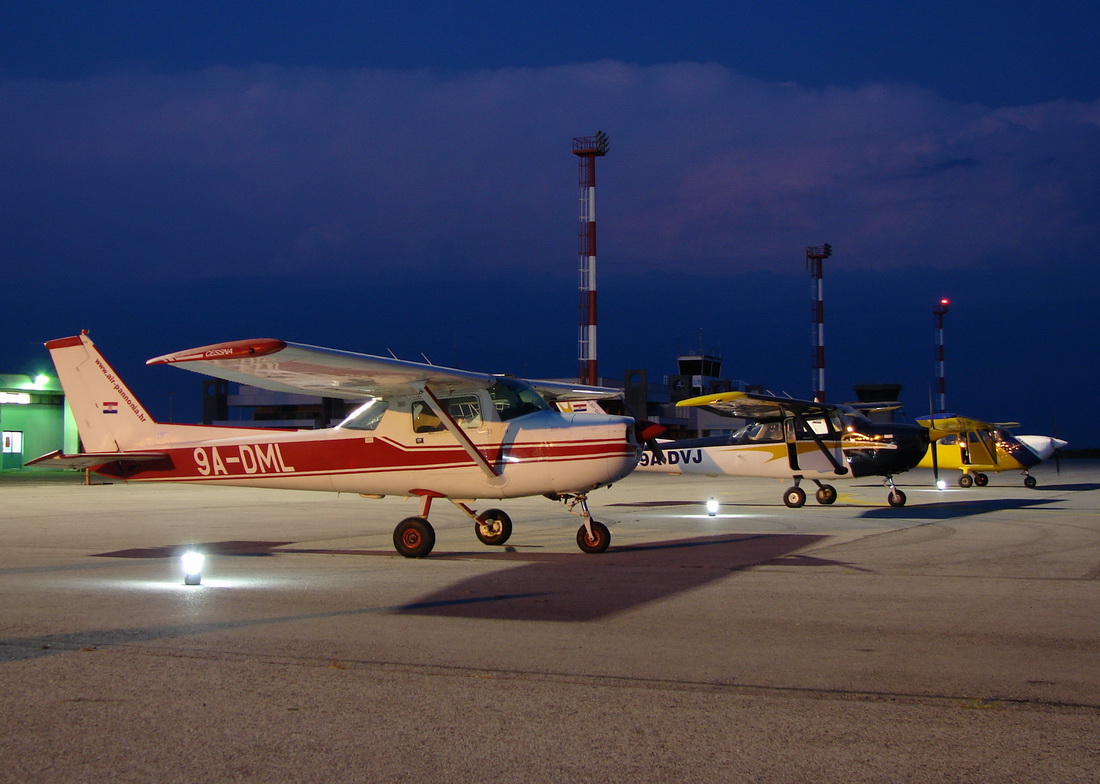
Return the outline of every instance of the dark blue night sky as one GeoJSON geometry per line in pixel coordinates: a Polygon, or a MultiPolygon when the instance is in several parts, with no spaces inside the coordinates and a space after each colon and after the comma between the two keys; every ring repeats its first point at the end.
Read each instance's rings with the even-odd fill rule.
{"type": "Polygon", "coordinates": [[[828,242],[836,249],[825,266],[827,390],[833,400],[850,399],[852,383],[901,382],[909,416],[926,414],[934,370],[932,305],[943,295],[953,301],[946,322],[948,409],[993,421],[1020,421],[1023,432],[1056,433],[1076,447],[1100,447],[1100,427],[1091,414],[1098,377],[1100,202],[1100,9],[1084,4],[923,3],[909,10],[865,2],[693,3],[610,2],[591,6],[503,3],[106,2],[94,4],[9,0],[0,7],[0,168],[0,251],[4,261],[5,327],[0,372],[27,373],[49,366],[42,342],[85,329],[157,416],[198,417],[200,381],[191,374],[142,364],[149,357],[205,343],[260,336],[418,359],[475,370],[562,378],[577,372],[577,164],[570,138],[605,130],[612,150],[598,162],[600,372],[614,378],[630,367],[671,374],[679,351],[718,348],[728,376],[801,397],[810,395],[810,284],[803,248],[828,242]]]}

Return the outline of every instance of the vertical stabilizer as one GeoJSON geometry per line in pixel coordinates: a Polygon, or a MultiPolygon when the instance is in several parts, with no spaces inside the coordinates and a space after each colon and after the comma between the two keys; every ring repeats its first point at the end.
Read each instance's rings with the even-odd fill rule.
{"type": "Polygon", "coordinates": [[[100,353],[86,333],[75,336],[48,341],[45,345],[50,352],[69,405],[73,413],[85,450],[95,452],[120,451],[133,448],[148,441],[157,424],[100,353]]]}

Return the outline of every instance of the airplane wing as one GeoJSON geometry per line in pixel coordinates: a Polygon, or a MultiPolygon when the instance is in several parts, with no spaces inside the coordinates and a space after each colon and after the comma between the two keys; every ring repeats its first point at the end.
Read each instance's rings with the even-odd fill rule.
{"type": "Polygon", "coordinates": [[[494,376],[414,362],[268,339],[256,339],[220,343],[172,353],[148,360],[147,365],[170,364],[207,375],[274,391],[309,394],[348,400],[417,394],[426,386],[443,395],[492,386],[496,380],[494,376]]]}
{"type": "Polygon", "coordinates": [[[167,452],[112,452],[80,453],[66,456],[60,449],[26,462],[26,466],[36,465],[46,467],[82,469],[91,468],[113,462],[151,462],[168,458],[167,452]]]}
{"type": "Polygon", "coordinates": [[[721,415],[746,419],[762,421],[782,418],[788,413],[810,416],[822,415],[834,410],[836,406],[814,402],[761,394],[733,391],[710,394],[678,401],[676,407],[697,406],[721,415]]]}

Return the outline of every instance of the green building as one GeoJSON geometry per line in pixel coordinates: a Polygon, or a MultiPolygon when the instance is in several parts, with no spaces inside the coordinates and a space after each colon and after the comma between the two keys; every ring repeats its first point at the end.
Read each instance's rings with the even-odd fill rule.
{"type": "Polygon", "coordinates": [[[58,449],[71,453],[77,452],[79,443],[75,421],[64,400],[63,392],[58,379],[42,375],[36,376],[0,374],[0,457],[0,470],[22,470],[25,462],[58,449]]]}

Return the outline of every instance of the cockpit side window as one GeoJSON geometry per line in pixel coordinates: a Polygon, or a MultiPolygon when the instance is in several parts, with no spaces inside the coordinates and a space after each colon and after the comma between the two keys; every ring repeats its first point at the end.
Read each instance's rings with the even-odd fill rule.
{"type": "Polygon", "coordinates": [[[549,404],[530,386],[514,379],[506,378],[500,378],[488,391],[501,421],[507,421],[526,414],[549,409],[549,404]]]}
{"type": "Polygon", "coordinates": [[[782,421],[773,421],[769,422],[752,422],[730,435],[730,443],[739,444],[773,443],[784,441],[782,421]]]}
{"type": "MultiPolygon", "coordinates": [[[[481,405],[476,395],[464,395],[440,400],[441,407],[461,426],[465,428],[476,428],[481,426],[482,422],[481,405]]],[[[414,432],[421,433],[437,432],[447,429],[444,423],[425,400],[415,400],[412,405],[411,411],[414,432]]]]}

